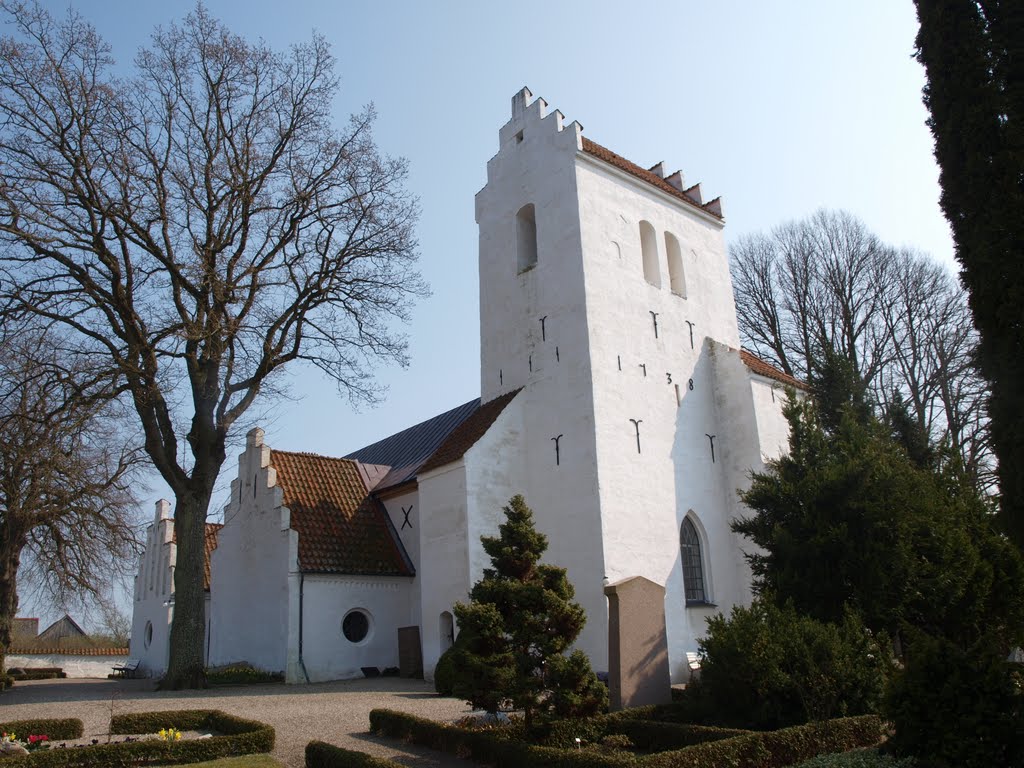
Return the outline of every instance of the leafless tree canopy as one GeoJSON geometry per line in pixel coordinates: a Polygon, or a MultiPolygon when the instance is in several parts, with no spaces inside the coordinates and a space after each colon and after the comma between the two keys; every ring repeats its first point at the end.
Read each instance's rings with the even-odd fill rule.
{"type": "Polygon", "coordinates": [[[118,403],[109,400],[103,386],[82,371],[65,368],[51,336],[28,335],[0,344],[0,661],[10,642],[11,623],[18,609],[18,580],[28,572],[58,604],[72,597],[102,594],[111,581],[111,574],[133,560],[137,552],[132,516],[137,506],[130,489],[135,455],[116,430],[118,403]]]}
{"type": "Polygon", "coordinates": [[[203,523],[230,429],[253,404],[275,372],[299,358],[320,367],[353,399],[373,399],[377,392],[369,371],[377,359],[405,362],[405,339],[391,329],[394,319],[405,320],[409,301],[426,291],[415,269],[417,206],[405,191],[406,164],[380,155],[371,139],[372,107],[354,115],[342,131],[332,125],[332,103],[338,91],[333,58],[322,36],[282,54],[238,38],[199,6],[181,24],[155,30],[149,47],[137,53],[134,78],[117,78],[110,49],[75,11],[59,22],[36,5],[2,2],[17,34],[0,41],[0,295],[7,316],[38,315],[75,332],[79,353],[100,361],[137,411],[148,455],[176,496],[176,616],[171,638],[170,685],[201,683],[203,523]]]}
{"type": "Polygon", "coordinates": [[[972,365],[977,339],[964,293],[951,273],[923,254],[887,247],[848,213],[821,210],[806,220],[784,224],[771,231],[742,238],[730,250],[731,269],[741,334],[747,347],[792,375],[807,380],[827,349],[851,361],[875,402],[885,407],[897,392],[932,442],[948,445],[957,452],[982,489],[990,486],[993,470],[985,409],[985,386],[972,365]]]}

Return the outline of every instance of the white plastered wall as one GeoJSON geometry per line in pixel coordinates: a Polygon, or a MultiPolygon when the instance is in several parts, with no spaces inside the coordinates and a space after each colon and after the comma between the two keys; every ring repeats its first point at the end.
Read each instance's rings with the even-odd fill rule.
{"type": "Polygon", "coordinates": [[[412,580],[404,577],[367,577],[306,574],[303,580],[303,663],[310,682],[317,682],[362,677],[361,667],[376,667],[381,670],[399,665],[397,628],[412,625],[412,580]],[[341,625],[344,618],[352,610],[360,610],[369,617],[369,632],[363,640],[353,643],[344,636],[341,625]]]}
{"type": "Polygon", "coordinates": [[[168,659],[170,623],[172,615],[173,577],[176,549],[173,539],[173,524],[169,502],[160,499],[156,504],[154,521],[148,526],[146,534],[146,545],[140,561],[139,571],[135,578],[134,591],[132,631],[130,646],[132,657],[140,660],[140,671],[147,676],[159,677],[166,671],[168,659]],[[149,642],[147,642],[147,626],[151,627],[149,642]]]}
{"type": "Polygon", "coordinates": [[[480,235],[481,391],[484,402],[517,387],[525,387],[511,406],[521,410],[519,433],[497,460],[509,465],[507,481],[489,499],[470,510],[471,550],[480,558],[479,533],[492,526],[508,496],[521,492],[534,512],[537,528],[550,539],[545,561],[566,568],[576,591],[576,599],[587,611],[588,623],[576,645],[590,655],[595,669],[607,669],[607,606],[603,591],[604,578],[589,341],[576,183],[575,158],[581,145],[579,124],[563,124],[562,116],[524,90],[513,98],[511,120],[499,131],[499,151],[488,163],[488,181],[475,200],[480,235]],[[526,271],[518,271],[516,213],[526,204],[534,205],[537,236],[537,264],[526,271]]]}
{"type": "Polygon", "coordinates": [[[289,529],[290,515],[284,504],[281,489],[276,486],[276,470],[270,466],[270,447],[263,443],[263,430],[255,429],[248,432],[245,452],[239,456],[238,476],[231,483],[231,502],[224,509],[224,525],[218,536],[218,546],[211,558],[211,620],[210,665],[214,667],[243,660],[262,670],[286,673],[288,681],[297,681],[297,630],[298,608],[290,577],[297,573],[297,534],[289,529]],[[289,654],[289,638],[294,650],[289,654]]]}

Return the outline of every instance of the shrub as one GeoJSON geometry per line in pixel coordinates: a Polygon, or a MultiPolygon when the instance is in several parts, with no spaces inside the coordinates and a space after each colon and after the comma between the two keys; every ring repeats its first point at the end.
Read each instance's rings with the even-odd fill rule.
{"type": "MultiPolygon", "coordinates": [[[[274,744],[274,730],[271,726],[213,710],[184,710],[117,715],[111,719],[110,732],[118,734],[137,733],[155,733],[162,728],[175,728],[181,730],[215,730],[225,734],[207,739],[173,742],[151,740],[98,745],[81,748],[53,749],[35,752],[27,756],[4,759],[5,768],[128,768],[149,764],[182,764],[208,761],[223,757],[271,752],[274,744]]],[[[78,723],[78,736],[62,736],[58,738],[78,738],[82,734],[80,721],[68,721],[78,723]]],[[[47,731],[47,735],[54,739],[53,731],[47,731]]],[[[54,721],[35,721],[41,723],[54,721]]]]}
{"type": "Polygon", "coordinates": [[[436,692],[442,696],[450,697],[454,695],[454,689],[456,673],[454,658],[454,647],[450,647],[439,658],[434,671],[434,683],[436,692]]]}
{"type": "Polygon", "coordinates": [[[284,682],[285,676],[280,672],[271,672],[244,665],[238,665],[215,670],[207,671],[207,682],[212,685],[247,684],[258,684],[284,682]]]}
{"type": "MultiPolygon", "coordinates": [[[[707,768],[711,766],[734,766],[738,768],[781,768],[816,755],[878,744],[882,731],[881,720],[875,715],[846,718],[763,733],[750,733],[638,758],[631,754],[620,752],[605,753],[588,749],[558,748],[525,744],[498,737],[494,733],[470,731],[441,724],[402,713],[377,709],[370,713],[371,731],[502,768],[682,768],[707,768]]],[[[605,717],[594,719],[618,724],[630,721],[605,717]]],[[[605,734],[591,740],[591,744],[599,744],[605,734]]]]}
{"type": "Polygon", "coordinates": [[[799,764],[796,768],[914,768],[914,762],[912,758],[898,759],[890,755],[881,753],[875,749],[860,749],[846,752],[819,756],[799,764]]]}
{"type": "Polygon", "coordinates": [[[75,717],[65,719],[30,719],[4,722],[0,724],[0,732],[13,733],[26,736],[33,734],[43,734],[48,735],[51,741],[81,738],[83,733],[83,722],[75,717]]]}
{"type": "Polygon", "coordinates": [[[754,733],[702,744],[671,752],[663,752],[644,758],[640,764],[645,768],[707,768],[711,766],[738,766],[742,768],[782,768],[818,755],[877,745],[882,735],[882,723],[876,715],[849,717],[791,727],[775,731],[754,733]]]}
{"type": "Polygon", "coordinates": [[[305,768],[403,768],[400,764],[387,760],[374,757],[361,752],[346,749],[318,741],[312,741],[305,747],[305,768]]]}
{"type": "Polygon", "coordinates": [[[841,625],[826,624],[797,614],[792,607],[778,608],[766,600],[758,600],[749,608],[735,607],[728,619],[720,614],[708,620],[707,636],[700,643],[703,655],[701,677],[686,705],[699,721],[761,729],[770,729],[833,717],[878,712],[890,657],[852,614],[848,614],[841,625]]]}
{"type": "Polygon", "coordinates": [[[919,635],[911,639],[904,669],[894,676],[886,695],[885,710],[896,731],[889,742],[895,754],[916,757],[930,766],[964,768],[1024,765],[1024,696],[1021,672],[1006,660],[1002,649],[989,647],[983,642],[965,650],[953,642],[919,635]]]}

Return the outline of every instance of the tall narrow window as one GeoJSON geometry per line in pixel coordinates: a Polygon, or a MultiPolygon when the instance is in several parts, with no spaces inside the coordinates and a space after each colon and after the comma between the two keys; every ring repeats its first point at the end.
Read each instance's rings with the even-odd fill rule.
{"type": "Polygon", "coordinates": [[[439,620],[440,644],[440,649],[442,653],[449,649],[454,644],[454,623],[452,613],[445,611],[440,614],[439,620]]]}
{"type": "Polygon", "coordinates": [[[703,568],[699,535],[691,519],[688,517],[683,520],[680,536],[685,599],[687,604],[699,604],[707,602],[705,589],[703,568]]]}
{"type": "Polygon", "coordinates": [[[531,268],[536,265],[538,257],[535,210],[533,204],[527,204],[520,209],[516,215],[517,233],[517,271],[521,272],[531,268]]]}
{"type": "Polygon", "coordinates": [[[657,287],[661,285],[656,233],[653,226],[648,221],[640,221],[640,233],[644,277],[647,282],[657,287]]]}
{"type": "Polygon", "coordinates": [[[665,237],[670,288],[673,293],[684,298],[686,297],[686,288],[682,257],[680,245],[678,240],[673,234],[666,232],[665,237]]]}

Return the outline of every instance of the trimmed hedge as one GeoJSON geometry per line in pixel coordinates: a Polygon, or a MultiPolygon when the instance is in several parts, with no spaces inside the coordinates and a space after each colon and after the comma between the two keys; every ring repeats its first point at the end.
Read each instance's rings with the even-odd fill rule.
{"type": "Polygon", "coordinates": [[[696,725],[681,724],[642,720],[619,719],[608,724],[608,734],[624,734],[638,748],[647,752],[662,752],[670,750],[677,750],[695,745],[750,734],[747,730],[696,725]]]}
{"type": "Polygon", "coordinates": [[[59,669],[33,669],[29,668],[19,673],[8,675],[12,680],[25,681],[55,679],[63,679],[67,678],[67,674],[59,669]]]}
{"type": "Polygon", "coordinates": [[[8,758],[3,761],[5,768],[17,766],[51,768],[131,768],[142,765],[181,764],[210,761],[218,758],[270,752],[274,747],[275,733],[272,727],[260,722],[241,718],[216,710],[180,710],[117,715],[112,718],[110,728],[111,734],[155,733],[162,728],[175,728],[181,730],[216,730],[226,735],[205,739],[170,742],[150,740],[62,749],[51,749],[34,752],[28,756],[8,758]]]}
{"type": "Polygon", "coordinates": [[[796,726],[769,732],[758,732],[689,747],[681,750],[656,754],[643,758],[640,764],[647,768],[716,768],[720,766],[738,766],[742,768],[781,768],[801,762],[822,754],[841,752],[860,747],[872,746],[880,742],[883,732],[881,719],[874,715],[864,715],[796,726]]]}
{"type": "MultiPolygon", "coordinates": [[[[624,766],[655,768],[781,768],[824,754],[875,745],[880,741],[883,732],[881,719],[873,715],[844,718],[768,732],[747,732],[729,737],[731,729],[647,723],[612,717],[608,727],[633,739],[634,732],[640,739],[648,738],[651,744],[682,738],[706,739],[694,746],[638,757],[631,754],[602,754],[596,751],[535,746],[502,738],[491,732],[465,730],[398,712],[376,709],[369,714],[372,732],[411,742],[501,768],[620,768],[624,766]]],[[[562,729],[561,739],[567,737],[574,726],[583,727],[587,721],[580,721],[562,729]]]]}
{"type": "Polygon", "coordinates": [[[0,673],[0,691],[2,691],[12,687],[15,681],[11,675],[5,674],[0,673]]]}
{"type": "Polygon", "coordinates": [[[633,755],[604,755],[588,750],[563,749],[530,745],[496,736],[493,732],[462,729],[390,710],[375,709],[370,712],[370,725],[373,732],[414,743],[499,768],[616,768],[636,765],[633,755]]]}
{"type": "Polygon", "coordinates": [[[403,768],[405,767],[392,761],[374,757],[361,752],[346,749],[319,741],[313,741],[308,743],[305,749],[305,768],[403,768]]]}
{"type": "Polygon", "coordinates": [[[32,735],[47,735],[50,741],[82,738],[83,732],[83,721],[74,717],[66,719],[27,719],[0,723],[0,732],[7,733],[15,733],[20,738],[32,735]]]}

